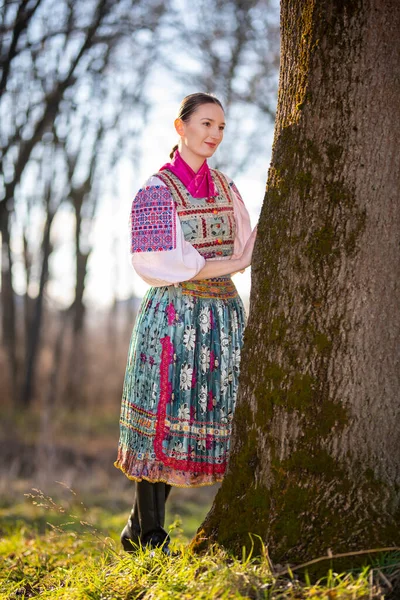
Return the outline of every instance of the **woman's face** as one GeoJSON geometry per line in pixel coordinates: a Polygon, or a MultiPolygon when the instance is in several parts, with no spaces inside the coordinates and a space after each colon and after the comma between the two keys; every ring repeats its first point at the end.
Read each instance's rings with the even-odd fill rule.
{"type": "Polygon", "coordinates": [[[176,129],[181,138],[181,142],[184,149],[192,154],[205,159],[212,156],[223,139],[225,120],[224,112],[219,105],[212,103],[208,103],[199,106],[191,116],[189,120],[185,122],[180,119],[176,119],[175,124],[176,129]]]}

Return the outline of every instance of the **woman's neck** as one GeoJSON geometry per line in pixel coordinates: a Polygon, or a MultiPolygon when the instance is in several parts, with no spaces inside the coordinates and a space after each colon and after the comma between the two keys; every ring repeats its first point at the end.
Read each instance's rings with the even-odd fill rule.
{"type": "Polygon", "coordinates": [[[195,173],[197,173],[206,160],[202,157],[197,155],[192,152],[183,144],[179,143],[178,148],[180,154],[183,160],[192,168],[195,173]]]}

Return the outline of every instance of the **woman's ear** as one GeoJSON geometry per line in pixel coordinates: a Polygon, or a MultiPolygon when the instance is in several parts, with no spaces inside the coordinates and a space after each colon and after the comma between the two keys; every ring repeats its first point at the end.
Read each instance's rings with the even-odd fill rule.
{"type": "Polygon", "coordinates": [[[178,118],[174,120],[174,123],[175,129],[178,134],[178,135],[182,137],[184,134],[184,125],[182,119],[178,118]]]}

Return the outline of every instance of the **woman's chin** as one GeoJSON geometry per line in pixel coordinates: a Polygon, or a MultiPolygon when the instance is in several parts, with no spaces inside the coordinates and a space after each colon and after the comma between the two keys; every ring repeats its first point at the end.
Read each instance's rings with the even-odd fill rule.
{"type": "Polygon", "coordinates": [[[213,156],[217,148],[205,148],[202,154],[203,155],[208,158],[209,157],[213,156]]]}

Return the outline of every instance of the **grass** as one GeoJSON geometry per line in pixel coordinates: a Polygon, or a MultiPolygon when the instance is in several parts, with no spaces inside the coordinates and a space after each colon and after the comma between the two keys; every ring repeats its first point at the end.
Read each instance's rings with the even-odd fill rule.
{"type": "Polygon", "coordinates": [[[115,541],[106,538],[102,541],[86,536],[50,531],[45,534],[36,534],[24,526],[18,526],[0,543],[0,554],[4,562],[0,583],[3,599],[36,597],[40,598],[63,599],[119,600],[183,598],[187,599],[274,598],[315,598],[328,599],[379,598],[378,592],[371,587],[368,574],[340,576],[328,575],[328,580],[317,585],[302,585],[296,579],[274,580],[267,561],[255,561],[248,557],[241,561],[232,558],[220,549],[215,549],[202,556],[193,555],[187,546],[174,545],[182,551],[178,558],[166,558],[161,551],[156,551],[153,557],[147,549],[133,556],[121,553],[115,541]]]}
{"type": "Polygon", "coordinates": [[[128,555],[120,549],[119,533],[126,519],[126,512],[115,514],[106,508],[96,507],[88,509],[74,496],[62,504],[36,490],[26,502],[2,508],[0,512],[0,600],[14,600],[30,598],[77,600],[96,600],[183,599],[187,600],[234,599],[300,599],[343,600],[384,598],[382,590],[375,582],[372,571],[367,567],[361,573],[335,574],[329,571],[326,578],[317,584],[299,581],[292,573],[275,579],[267,556],[257,559],[244,555],[240,561],[219,547],[213,547],[207,554],[199,556],[192,553],[188,542],[203,516],[196,512],[195,503],[181,512],[194,512],[192,522],[183,514],[184,529],[175,514],[169,517],[173,549],[179,556],[165,557],[160,550],[153,551],[143,550],[134,555],[128,555]]]}

